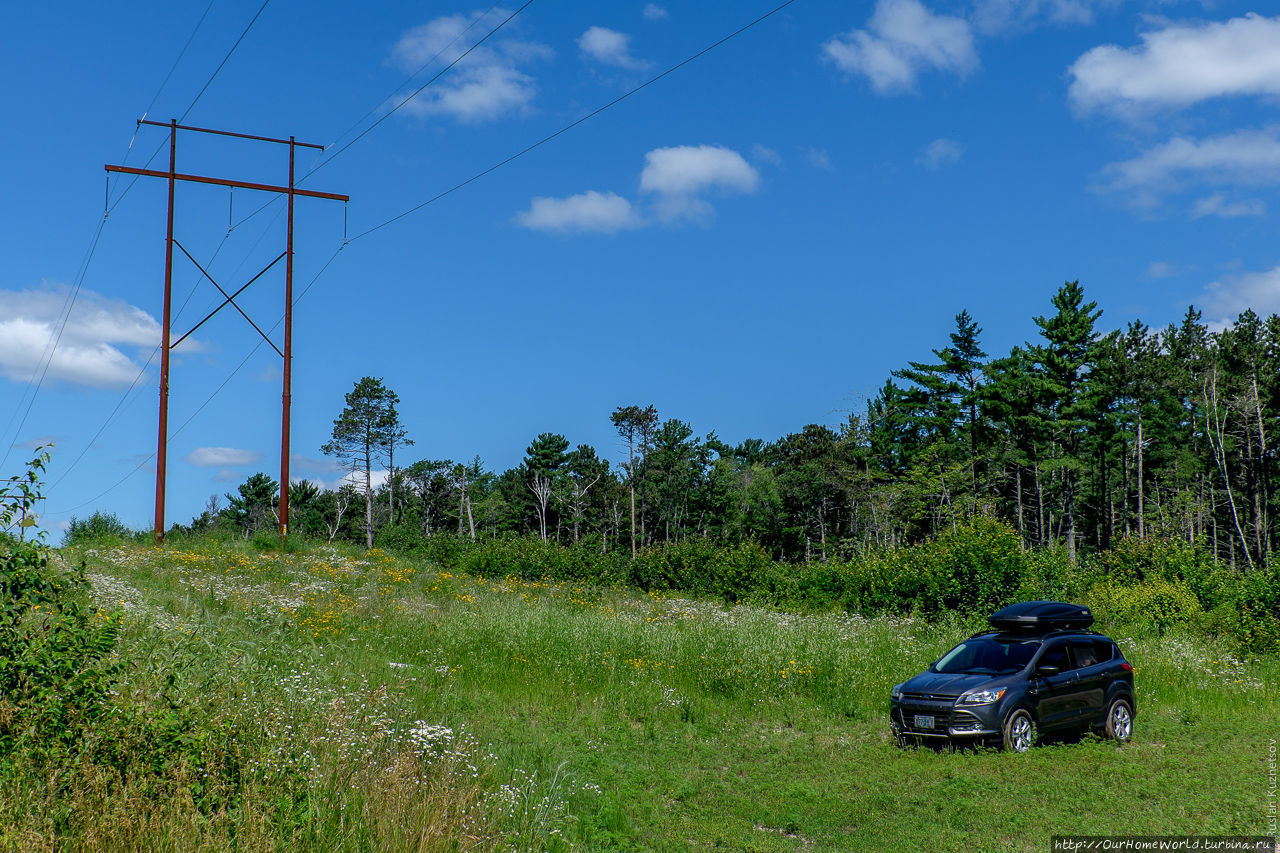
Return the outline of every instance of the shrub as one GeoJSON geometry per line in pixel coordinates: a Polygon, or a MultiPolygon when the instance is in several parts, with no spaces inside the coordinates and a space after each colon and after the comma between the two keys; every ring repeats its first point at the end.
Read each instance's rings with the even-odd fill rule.
{"type": "Polygon", "coordinates": [[[1172,581],[1156,577],[1130,584],[1118,579],[1109,579],[1094,585],[1088,592],[1087,599],[1098,618],[1109,626],[1118,622],[1132,625],[1153,627],[1160,635],[1173,626],[1195,626],[1203,613],[1199,601],[1190,588],[1182,581],[1172,581]]]}
{"type": "MultiPolygon", "coordinates": [[[[101,715],[117,667],[105,661],[114,647],[119,623],[87,604],[88,585],[84,564],[65,570],[52,565],[42,540],[26,542],[0,535],[0,755],[6,758],[22,745],[43,753],[61,754],[74,747],[88,727],[101,715]]],[[[41,497],[38,476],[50,458],[43,452],[29,463],[26,478],[13,478],[0,495],[8,499],[5,515],[29,517],[41,497]]]]}
{"type": "Polygon", "coordinates": [[[1230,628],[1243,647],[1253,652],[1264,653],[1280,652],[1280,561],[1273,552],[1267,565],[1239,577],[1235,590],[1234,619],[1230,628]]]}
{"type": "Polygon", "coordinates": [[[133,531],[129,528],[113,513],[104,513],[96,510],[90,517],[82,521],[73,516],[64,535],[64,545],[75,545],[89,542],[112,541],[117,542],[133,538],[133,531]]]}
{"type": "Polygon", "coordinates": [[[1181,540],[1125,537],[1113,544],[1112,548],[1094,555],[1090,562],[1096,573],[1120,583],[1136,583],[1155,578],[1183,582],[1196,596],[1203,610],[1212,610],[1231,597],[1232,580],[1229,571],[1216,563],[1208,553],[1181,540]]]}
{"type": "Polygon", "coordinates": [[[587,542],[566,546],[532,537],[505,539],[489,539],[458,550],[455,568],[461,571],[491,578],[514,576],[527,580],[574,580],[608,584],[626,580],[626,559],[619,552],[600,554],[592,543],[587,542]]]}
{"type": "Polygon", "coordinates": [[[1016,531],[1005,523],[982,517],[976,517],[926,543],[911,550],[909,561],[916,576],[916,605],[926,615],[937,615],[946,611],[989,612],[1013,601],[1028,571],[1027,561],[1016,531]]]}

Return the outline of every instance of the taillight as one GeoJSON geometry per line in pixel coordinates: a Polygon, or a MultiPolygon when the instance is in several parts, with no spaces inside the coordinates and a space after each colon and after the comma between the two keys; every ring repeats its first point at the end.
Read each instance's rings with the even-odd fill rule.
{"type": "Polygon", "coordinates": [[[1122,662],[1121,667],[1124,671],[1131,673],[1133,672],[1133,667],[1127,662],[1122,662]]]}

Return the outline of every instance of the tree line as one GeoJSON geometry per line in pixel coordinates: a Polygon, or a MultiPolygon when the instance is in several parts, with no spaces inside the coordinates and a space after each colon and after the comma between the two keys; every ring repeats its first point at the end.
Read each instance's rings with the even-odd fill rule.
{"type": "MultiPolygon", "coordinates": [[[[1000,519],[1017,531],[1025,547],[1062,547],[1070,555],[1108,549],[1120,537],[1179,539],[1204,548],[1222,562],[1245,570],[1267,563],[1277,532],[1277,419],[1280,415],[1280,317],[1243,312],[1228,327],[1212,330],[1191,307],[1180,322],[1155,330],[1138,321],[1108,332],[1098,326],[1102,312],[1075,280],[1057,289],[1045,314],[1033,318],[1036,336],[1003,355],[988,356],[977,320],[961,310],[947,339],[927,357],[895,369],[864,407],[835,428],[815,423],[771,441],[755,438],[731,445],[647,404],[621,405],[609,415],[624,452],[615,461],[556,432],[534,436],[519,465],[501,472],[489,470],[480,459],[405,459],[413,443],[395,392],[371,376],[355,383],[322,451],[342,462],[349,473],[340,489],[324,489],[306,481],[291,486],[292,530],[331,540],[406,544],[439,534],[476,538],[531,536],[551,543],[589,542],[604,552],[701,539],[721,544],[758,543],[785,561],[823,561],[857,552],[920,542],[975,516],[1000,519]]],[[[222,525],[249,535],[274,523],[272,502],[279,485],[265,474],[254,474],[223,504],[216,497],[192,526],[222,525]]]]}

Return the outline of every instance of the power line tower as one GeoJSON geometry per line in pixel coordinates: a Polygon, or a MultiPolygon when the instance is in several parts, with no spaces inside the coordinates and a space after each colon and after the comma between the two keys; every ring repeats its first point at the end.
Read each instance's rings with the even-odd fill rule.
{"type": "Polygon", "coordinates": [[[168,123],[140,120],[138,124],[169,128],[169,171],[162,171],[106,164],[106,171],[141,176],[164,178],[168,180],[168,205],[162,328],[161,369],[158,427],[155,514],[155,540],[160,546],[164,541],[170,351],[228,304],[232,305],[283,359],[280,498],[278,510],[280,535],[282,539],[288,531],[293,281],[294,198],[299,196],[348,202],[347,195],[300,189],[295,186],[295,152],[298,147],[323,150],[324,146],[282,139],[181,125],[174,119],[168,123]],[[178,180],[287,195],[287,229],[285,250],[234,293],[228,293],[174,236],[175,190],[178,180]],[[288,184],[281,186],[178,173],[176,169],[176,143],[179,130],[289,146],[288,184]],[[224,301],[171,345],[171,305],[173,250],[175,245],[224,296],[224,301]],[[277,346],[235,302],[235,298],[281,260],[285,260],[285,304],[283,349],[277,346]]]}

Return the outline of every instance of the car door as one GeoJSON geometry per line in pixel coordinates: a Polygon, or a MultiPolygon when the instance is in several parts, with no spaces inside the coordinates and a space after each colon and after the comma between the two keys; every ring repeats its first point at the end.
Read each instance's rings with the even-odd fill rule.
{"type": "Polygon", "coordinates": [[[1041,730],[1053,729],[1072,724],[1078,702],[1075,695],[1075,673],[1066,639],[1048,643],[1036,662],[1032,677],[1033,681],[1030,691],[1037,701],[1037,715],[1041,730]],[[1044,667],[1054,667],[1058,672],[1045,672],[1044,667]]]}
{"type": "Polygon", "coordinates": [[[1112,651],[1110,643],[1089,637],[1070,639],[1069,646],[1075,669],[1075,701],[1077,705],[1073,717],[1079,725],[1091,724],[1101,719],[1107,686],[1112,678],[1108,664],[1112,651]]]}

